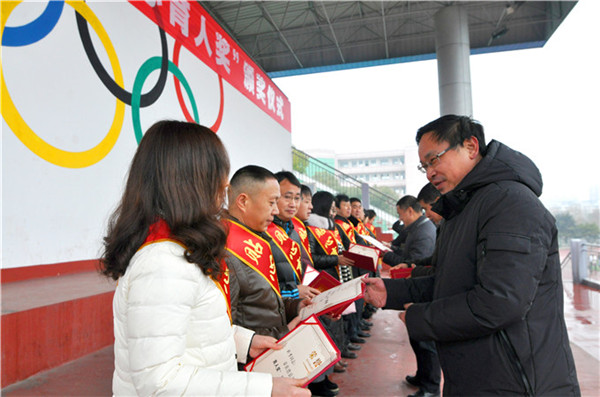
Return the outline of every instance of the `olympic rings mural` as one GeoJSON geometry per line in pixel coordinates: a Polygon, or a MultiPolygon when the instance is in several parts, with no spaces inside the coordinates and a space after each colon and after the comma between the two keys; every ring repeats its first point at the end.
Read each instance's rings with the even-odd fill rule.
{"type": "MultiPolygon", "coordinates": [[[[198,111],[191,87],[178,65],[181,47],[181,43],[176,39],[173,54],[173,61],[169,60],[166,33],[158,26],[161,45],[161,56],[152,57],[144,62],[136,74],[131,92],[125,91],[122,72],[114,47],[107,33],[99,20],[87,4],[81,1],[66,1],[75,11],[78,32],[84,49],[89,61],[101,82],[116,98],[115,113],[112,123],[105,137],[94,147],[88,150],[79,152],[66,151],[47,143],[33,131],[22,117],[12,100],[5,81],[3,69],[0,64],[2,105],[1,110],[4,120],[21,142],[37,156],[55,165],[67,168],[83,168],[95,164],[104,158],[113,148],[120,134],[124,121],[125,105],[130,105],[135,138],[138,145],[143,135],[140,120],[140,109],[151,105],[157,101],[165,88],[168,71],[174,75],[174,86],[179,104],[187,121],[199,123],[198,111]],[[102,43],[110,61],[113,78],[103,67],[92,43],[88,25],[92,27],[102,43]],[[155,70],[161,70],[156,85],[146,93],[141,92],[145,80],[155,70]],[[193,116],[188,112],[181,89],[182,84],[192,107],[193,116]]],[[[20,2],[7,2],[1,1],[2,15],[0,26],[0,42],[6,47],[20,47],[30,45],[44,39],[57,25],[62,14],[65,1],[50,1],[40,16],[29,23],[18,27],[6,26],[8,18],[20,2]]],[[[219,80],[220,100],[218,116],[215,122],[210,128],[216,133],[220,127],[223,115],[224,101],[222,76],[218,75],[219,80]]]]}

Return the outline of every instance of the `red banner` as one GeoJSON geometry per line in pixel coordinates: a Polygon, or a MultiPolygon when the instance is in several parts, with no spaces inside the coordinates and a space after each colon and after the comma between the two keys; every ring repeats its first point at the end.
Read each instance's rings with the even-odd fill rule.
{"type": "Polygon", "coordinates": [[[262,70],[235,42],[207,12],[198,2],[175,0],[170,1],[154,0],[141,1],[129,0],[130,3],[158,25],[199,59],[222,77],[291,133],[291,112],[289,100],[262,70]]]}

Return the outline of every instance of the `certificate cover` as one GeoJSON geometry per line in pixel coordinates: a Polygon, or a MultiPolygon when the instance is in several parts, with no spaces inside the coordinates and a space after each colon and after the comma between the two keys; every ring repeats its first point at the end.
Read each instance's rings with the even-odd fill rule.
{"type": "Polygon", "coordinates": [[[361,235],[361,239],[362,238],[366,241],[371,244],[376,248],[383,253],[391,250],[390,248],[386,247],[383,243],[376,239],[370,236],[365,235],[361,235]]]}
{"type": "Polygon", "coordinates": [[[377,268],[377,264],[379,256],[379,251],[377,248],[364,246],[359,244],[351,244],[349,249],[342,252],[342,255],[351,259],[354,260],[353,266],[365,269],[371,271],[375,272],[377,268]]]}
{"type": "Polygon", "coordinates": [[[313,281],[308,285],[311,287],[323,292],[327,290],[337,286],[342,283],[329,274],[325,271],[321,271],[313,281]]]}
{"type": "Polygon", "coordinates": [[[319,272],[319,271],[309,264],[307,264],[302,281],[302,285],[310,285],[314,279],[318,276],[319,272]]]}
{"type": "Polygon", "coordinates": [[[396,269],[390,269],[390,278],[395,279],[403,278],[407,278],[410,276],[413,269],[412,268],[408,268],[402,269],[403,268],[400,268],[396,269]]]}
{"type": "Polygon", "coordinates": [[[299,313],[300,318],[304,320],[312,315],[319,316],[323,314],[330,313],[335,316],[340,314],[355,301],[364,296],[365,285],[362,281],[363,276],[331,288],[312,298],[312,304],[301,309],[299,313]]]}
{"type": "Polygon", "coordinates": [[[340,351],[327,333],[318,319],[313,314],[301,323],[276,343],[285,345],[281,350],[274,350],[270,349],[264,352],[243,368],[248,372],[258,372],[269,373],[276,377],[282,377],[299,379],[307,377],[309,381],[303,386],[305,387],[316,378],[341,359],[340,351]]]}

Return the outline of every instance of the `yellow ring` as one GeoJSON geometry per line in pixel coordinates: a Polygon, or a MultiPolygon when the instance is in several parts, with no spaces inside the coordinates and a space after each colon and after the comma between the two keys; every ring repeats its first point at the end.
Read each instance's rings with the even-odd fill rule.
{"type": "MultiPolygon", "coordinates": [[[[43,159],[53,164],[68,168],[81,168],[90,166],[102,160],[113,148],[119,136],[123,124],[125,109],[125,104],[117,99],[115,114],[112,124],[105,138],[96,146],[86,151],[78,152],[72,152],[59,149],[49,144],[37,135],[26,123],[18,112],[9,94],[5,81],[1,65],[0,64],[2,104],[1,108],[2,114],[7,124],[22,143],[34,153],[43,159]]],[[[123,88],[123,77],[116,53],[109,37],[98,19],[88,6],[83,1],[68,1],[66,2],[88,21],[102,42],[109,57],[116,83],[123,88]]],[[[2,17],[0,24],[0,44],[2,39],[2,35],[8,18],[14,9],[20,2],[7,2],[1,1],[2,17]]]]}

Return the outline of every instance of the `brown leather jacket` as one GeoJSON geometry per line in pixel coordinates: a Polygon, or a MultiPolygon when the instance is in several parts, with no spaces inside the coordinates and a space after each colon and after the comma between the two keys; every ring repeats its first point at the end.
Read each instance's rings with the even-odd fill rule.
{"type": "MultiPolygon", "coordinates": [[[[230,255],[225,259],[229,269],[231,306],[233,323],[255,331],[258,335],[268,335],[279,339],[289,332],[287,324],[297,316],[300,299],[283,299],[275,292],[267,281],[256,271],[248,266],[235,256],[230,255]]],[[[261,233],[261,237],[269,241],[269,237],[261,233]]]]}

